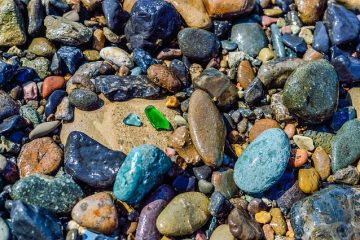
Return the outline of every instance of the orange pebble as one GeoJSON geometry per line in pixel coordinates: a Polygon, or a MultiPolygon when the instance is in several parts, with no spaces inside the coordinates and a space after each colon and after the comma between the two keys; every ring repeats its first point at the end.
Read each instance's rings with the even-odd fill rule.
{"type": "Polygon", "coordinates": [[[306,163],[307,161],[308,155],[306,150],[304,149],[295,149],[297,150],[292,150],[292,153],[294,156],[290,158],[289,164],[293,167],[297,167],[296,168],[300,167],[306,163]]]}
{"type": "Polygon", "coordinates": [[[288,136],[289,139],[292,139],[295,134],[296,129],[294,124],[287,124],[284,129],[284,131],[288,136]]]}

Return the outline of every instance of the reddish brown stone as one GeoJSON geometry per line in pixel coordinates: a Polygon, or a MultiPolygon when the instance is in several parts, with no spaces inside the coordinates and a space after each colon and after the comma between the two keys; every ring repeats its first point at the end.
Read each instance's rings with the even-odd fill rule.
{"type": "Polygon", "coordinates": [[[203,0],[205,6],[210,17],[235,17],[241,15],[246,14],[252,11],[255,5],[255,0],[203,0]]]}
{"type": "Polygon", "coordinates": [[[317,21],[321,20],[323,14],[326,8],[326,6],[327,0],[295,0],[300,17],[303,23],[308,24],[313,24],[317,21]]]}
{"type": "Polygon", "coordinates": [[[280,126],[277,121],[270,119],[262,119],[260,120],[255,122],[255,123],[253,126],[250,130],[249,135],[249,140],[252,141],[259,135],[264,131],[271,128],[280,128],[280,126]]]}
{"type": "Polygon", "coordinates": [[[237,81],[243,89],[246,89],[254,78],[255,78],[255,75],[253,70],[249,61],[245,60],[244,60],[242,61],[241,61],[238,67],[237,74],[237,81]]]}
{"type": "Polygon", "coordinates": [[[50,76],[46,78],[45,77],[42,88],[42,94],[43,98],[47,98],[53,91],[64,88],[65,84],[65,80],[64,77],[58,76],[50,76]]]}
{"type": "Polygon", "coordinates": [[[166,66],[160,64],[156,64],[150,66],[147,71],[147,75],[149,79],[157,85],[171,92],[175,92],[181,89],[181,82],[177,78],[166,66]]]}

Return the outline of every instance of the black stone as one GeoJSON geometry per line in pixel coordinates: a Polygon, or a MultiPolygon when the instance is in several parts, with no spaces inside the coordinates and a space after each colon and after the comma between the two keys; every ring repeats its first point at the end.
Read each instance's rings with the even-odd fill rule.
{"type": "Polygon", "coordinates": [[[159,47],[164,45],[170,41],[175,37],[181,26],[181,19],[175,8],[168,2],[161,0],[138,0],[133,6],[131,12],[131,16],[126,25],[125,32],[126,37],[130,43],[132,48],[142,48],[149,51],[154,51],[159,47]]]}
{"type": "Polygon", "coordinates": [[[11,212],[12,232],[18,240],[51,240],[56,239],[60,240],[64,239],[62,232],[62,228],[61,224],[54,214],[50,211],[46,209],[24,203],[20,201],[13,201],[11,204],[11,212]]]}
{"type": "Polygon", "coordinates": [[[323,22],[317,22],[315,26],[314,36],[312,44],[313,48],[318,51],[326,54],[329,52],[330,44],[330,42],[328,34],[325,26],[323,22]]]}
{"type": "Polygon", "coordinates": [[[156,189],[155,189],[145,203],[144,206],[151,202],[158,200],[163,200],[167,202],[168,202],[173,198],[175,194],[173,189],[168,185],[164,184],[162,184],[156,189]]]}
{"type": "Polygon", "coordinates": [[[231,28],[232,25],[230,21],[228,21],[214,20],[213,22],[214,30],[214,34],[219,38],[225,37],[229,32],[231,28]]]}
{"type": "Polygon", "coordinates": [[[41,0],[31,0],[28,5],[27,7],[28,17],[28,33],[33,37],[38,36],[41,32],[43,25],[44,18],[45,12],[44,6],[42,5],[41,0]]]}
{"type": "Polygon", "coordinates": [[[100,76],[95,79],[95,84],[97,92],[104,93],[105,97],[112,101],[122,101],[126,100],[130,98],[145,98],[149,99],[158,97],[161,93],[161,89],[150,81],[146,76],[116,76],[112,75],[110,76],[100,76]]]}
{"type": "Polygon", "coordinates": [[[209,211],[212,216],[221,218],[227,216],[232,208],[232,205],[228,199],[219,192],[217,191],[211,195],[209,207],[209,211]]]}
{"type": "Polygon", "coordinates": [[[83,89],[75,89],[70,93],[69,98],[70,103],[80,110],[89,111],[96,109],[99,105],[99,99],[97,94],[89,90],[83,89]]]}
{"type": "Polygon", "coordinates": [[[339,47],[334,46],[331,50],[331,63],[334,67],[338,75],[340,83],[341,82],[345,82],[350,83],[359,82],[360,80],[360,60],[351,56],[350,55],[349,53],[345,52],[338,48],[339,47]]]}
{"type": "Polygon", "coordinates": [[[143,73],[146,73],[148,68],[151,66],[149,65],[157,64],[158,62],[154,59],[152,57],[148,52],[140,48],[137,48],[133,49],[133,59],[136,64],[140,67],[143,73]]]}
{"type": "Polygon", "coordinates": [[[257,78],[255,78],[244,92],[244,98],[246,103],[250,105],[253,105],[259,102],[264,97],[265,93],[262,82],[257,78]]]}
{"type": "Polygon", "coordinates": [[[10,80],[15,76],[17,68],[17,66],[5,63],[6,62],[0,61],[0,86],[4,84],[5,82],[10,80]]]}
{"type": "Polygon", "coordinates": [[[278,6],[284,11],[282,12],[288,12],[290,9],[290,5],[295,1],[293,0],[276,0],[275,3],[278,6]]]}
{"type": "Polygon", "coordinates": [[[102,9],[107,22],[107,26],[113,31],[115,32],[119,32],[119,31],[122,26],[126,21],[129,16],[129,14],[124,11],[123,10],[119,0],[104,0],[102,3],[102,9]]]}
{"type": "Polygon", "coordinates": [[[46,14],[47,15],[51,15],[60,16],[64,13],[67,12],[70,8],[68,4],[67,5],[66,0],[48,0],[44,2],[46,14]]]}
{"type": "Polygon", "coordinates": [[[211,168],[209,166],[205,165],[198,167],[194,167],[193,170],[194,175],[195,175],[198,180],[207,180],[210,176],[212,172],[211,168]]]}
{"type": "Polygon", "coordinates": [[[305,53],[307,49],[307,45],[304,39],[295,35],[294,35],[286,33],[282,36],[283,43],[286,44],[284,45],[296,52],[301,54],[305,53]]]}
{"type": "Polygon", "coordinates": [[[13,116],[12,116],[3,120],[3,121],[0,125],[0,134],[2,134],[17,130],[25,127],[27,124],[26,120],[21,116],[19,115],[15,115],[13,116]]]}
{"type": "Polygon", "coordinates": [[[116,175],[126,156],[125,154],[119,151],[114,151],[107,148],[85,134],[77,131],[72,131],[69,135],[66,143],[64,157],[65,167],[65,171],[74,178],[96,188],[105,188],[112,187],[116,177],[116,175]]]}
{"type": "Polygon", "coordinates": [[[84,57],[81,50],[78,48],[74,47],[64,46],[65,47],[61,47],[57,52],[59,56],[65,64],[69,73],[74,74],[82,62],[84,57]]]}
{"type": "Polygon", "coordinates": [[[19,105],[5,92],[1,90],[0,91],[0,121],[2,121],[4,119],[14,115],[19,114],[19,105]]]}
{"type": "Polygon", "coordinates": [[[172,60],[170,65],[170,69],[182,83],[185,87],[188,87],[190,84],[189,78],[189,74],[188,70],[183,62],[177,59],[173,59],[175,60],[172,60]]]}
{"type": "Polygon", "coordinates": [[[62,99],[66,96],[66,92],[63,90],[55,90],[49,97],[46,102],[45,109],[45,116],[47,117],[51,114],[55,113],[56,110],[58,105],[61,103],[62,99]]]}

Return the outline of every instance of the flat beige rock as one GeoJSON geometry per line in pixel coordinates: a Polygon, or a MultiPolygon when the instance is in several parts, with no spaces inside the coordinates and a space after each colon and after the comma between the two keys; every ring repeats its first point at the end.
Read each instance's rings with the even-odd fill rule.
{"type": "Polygon", "coordinates": [[[168,139],[172,132],[170,131],[158,131],[154,129],[148,120],[145,115],[144,110],[148,105],[152,105],[162,112],[167,119],[175,126],[174,118],[176,114],[176,111],[170,109],[165,106],[166,99],[158,100],[134,99],[123,102],[110,102],[102,96],[99,97],[104,100],[104,106],[97,110],[87,112],[76,109],[74,113],[74,121],[70,123],[63,123],[60,136],[63,144],[66,144],[67,136],[73,131],[79,131],[83,132],[107,147],[114,150],[119,150],[127,154],[134,147],[145,143],[155,145],[164,150],[167,146],[168,139]],[[143,126],[139,127],[128,126],[123,123],[123,119],[132,112],[135,112],[139,117],[143,123],[143,126]]]}

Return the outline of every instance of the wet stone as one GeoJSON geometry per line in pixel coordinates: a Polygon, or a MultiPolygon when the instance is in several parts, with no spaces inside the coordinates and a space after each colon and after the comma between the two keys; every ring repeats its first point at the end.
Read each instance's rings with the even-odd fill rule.
{"type": "Polygon", "coordinates": [[[239,191],[239,190],[235,183],[234,178],[234,170],[230,169],[228,169],[228,170],[220,172],[219,171],[213,172],[211,179],[211,183],[214,185],[215,191],[218,191],[228,199],[229,199],[236,195],[239,191]]]}
{"type": "Polygon", "coordinates": [[[69,101],[72,105],[81,110],[86,111],[90,111],[96,109],[99,105],[99,99],[96,93],[93,92],[85,89],[74,89],[69,96],[69,101]]]}
{"type": "Polygon", "coordinates": [[[48,116],[51,114],[55,113],[57,107],[61,102],[64,97],[65,97],[66,93],[65,91],[61,90],[56,90],[50,95],[46,102],[45,109],[45,115],[48,116]]]}
{"type": "Polygon", "coordinates": [[[171,72],[166,66],[159,64],[155,64],[150,66],[147,70],[147,74],[148,78],[158,86],[163,88],[169,91],[170,92],[177,92],[182,88],[180,80],[178,80],[174,73],[171,72]]]}
{"type": "Polygon", "coordinates": [[[74,74],[79,66],[83,60],[83,54],[79,48],[74,47],[62,46],[57,52],[58,56],[60,57],[62,61],[65,65],[69,73],[74,74]]]}
{"type": "Polygon", "coordinates": [[[151,105],[147,106],[144,111],[146,116],[153,127],[157,130],[165,130],[169,131],[173,129],[171,124],[161,112],[155,107],[151,105]]]}
{"type": "Polygon", "coordinates": [[[136,48],[134,49],[133,50],[133,59],[136,64],[136,65],[140,67],[142,72],[145,73],[146,73],[148,68],[152,65],[157,63],[158,62],[154,59],[152,57],[148,52],[140,48],[136,48]]]}
{"type": "Polygon", "coordinates": [[[33,139],[45,136],[49,134],[55,130],[61,123],[60,121],[53,121],[49,122],[45,122],[38,125],[31,131],[29,135],[29,139],[33,139]]]}
{"type": "Polygon", "coordinates": [[[318,51],[326,54],[327,53],[329,52],[330,46],[330,42],[328,34],[325,26],[323,22],[317,22],[315,26],[314,34],[314,38],[312,44],[313,48],[318,51]]]}
{"type": "Polygon", "coordinates": [[[244,98],[246,103],[250,105],[254,105],[262,100],[265,94],[265,93],[262,82],[257,78],[255,78],[249,85],[245,91],[244,92],[244,98]]]}
{"type": "Polygon", "coordinates": [[[13,115],[15,116],[12,116],[3,120],[3,121],[0,125],[0,134],[3,134],[15,131],[23,128],[27,126],[28,125],[26,121],[22,116],[18,115],[13,115]]]}
{"type": "Polygon", "coordinates": [[[121,5],[119,1],[113,0],[106,0],[102,1],[102,8],[104,15],[106,19],[107,25],[111,30],[115,31],[119,31],[119,30],[126,20],[126,19],[129,15],[128,13],[124,12],[121,5]]]}
{"type": "Polygon", "coordinates": [[[253,239],[258,240],[262,239],[263,235],[260,224],[259,224],[252,220],[248,214],[245,209],[239,208],[234,208],[231,212],[228,217],[228,222],[232,235],[239,239],[253,239]]]}
{"type": "Polygon", "coordinates": [[[348,167],[337,170],[334,175],[329,177],[330,180],[341,184],[356,185],[359,181],[359,173],[356,167],[352,166],[348,166],[348,167]]]}
{"type": "Polygon", "coordinates": [[[44,14],[45,10],[41,0],[30,0],[30,1],[27,6],[28,20],[29,22],[27,32],[28,30],[29,35],[33,36],[33,37],[38,35],[40,33],[43,26],[44,14]]]}
{"type": "Polygon", "coordinates": [[[210,214],[215,217],[220,217],[218,218],[224,217],[228,215],[232,207],[232,205],[229,200],[227,200],[225,196],[224,196],[219,192],[215,191],[211,196],[210,200],[209,209],[210,214]]]}
{"type": "Polygon", "coordinates": [[[359,72],[360,66],[360,60],[351,56],[350,54],[342,50],[335,46],[331,48],[331,62],[335,69],[339,77],[339,81],[342,82],[346,82],[350,83],[355,82],[359,82],[360,80],[360,76],[359,72]]]}
{"type": "Polygon", "coordinates": [[[2,121],[6,118],[17,114],[19,113],[19,107],[17,103],[5,92],[4,91],[0,91],[0,121],[2,121]]]}
{"type": "Polygon", "coordinates": [[[305,53],[307,49],[307,45],[304,39],[300,37],[298,37],[294,35],[288,34],[284,34],[282,37],[282,39],[285,45],[297,53],[301,54],[305,53]]]}

